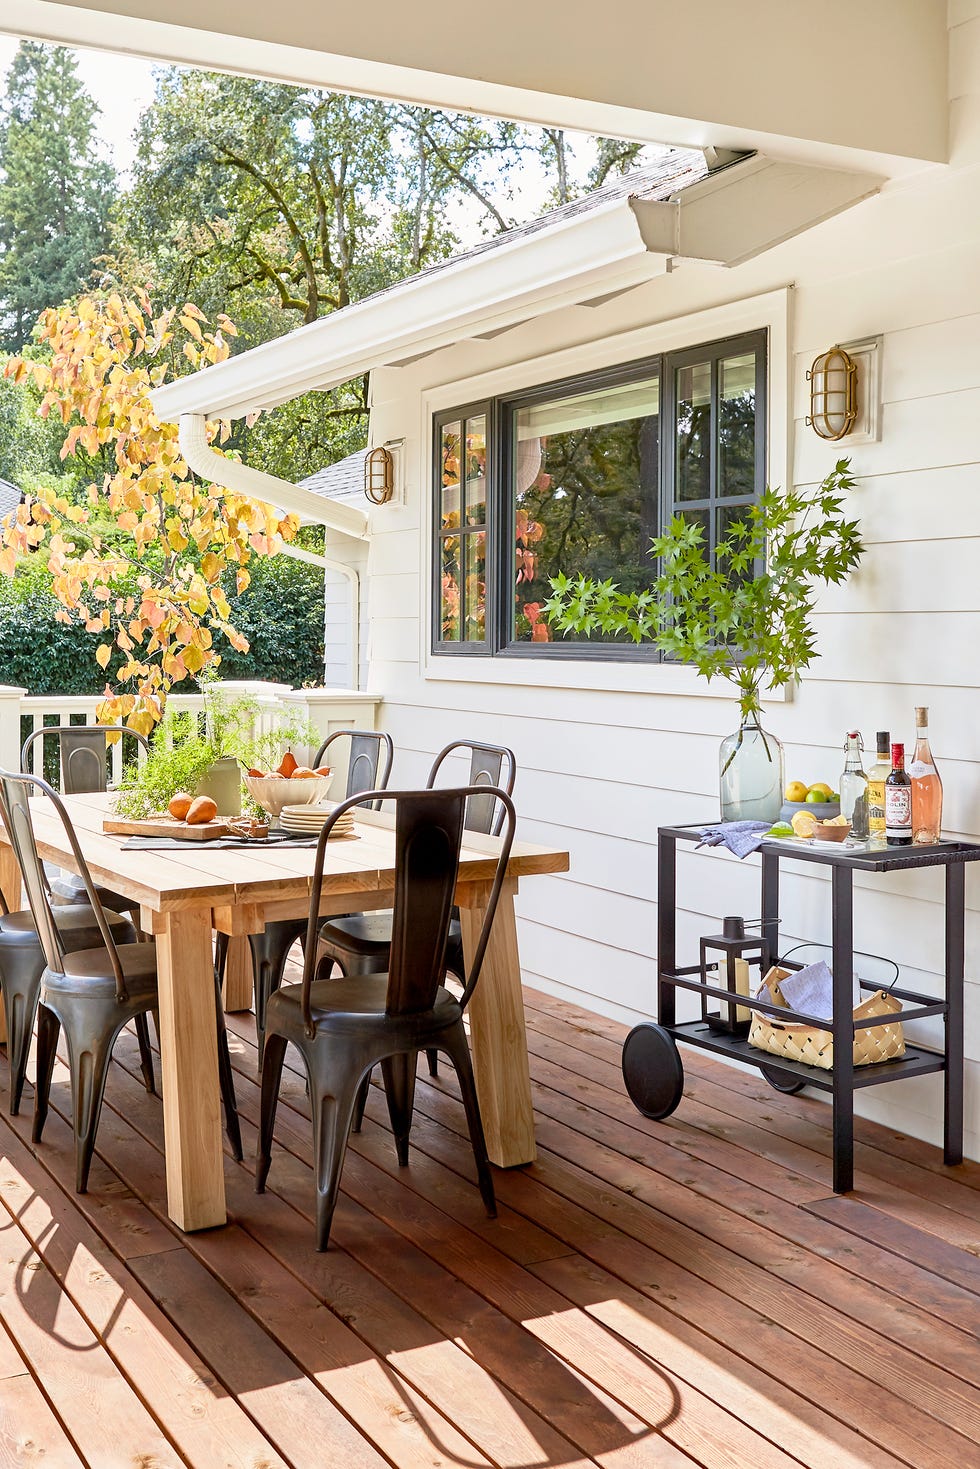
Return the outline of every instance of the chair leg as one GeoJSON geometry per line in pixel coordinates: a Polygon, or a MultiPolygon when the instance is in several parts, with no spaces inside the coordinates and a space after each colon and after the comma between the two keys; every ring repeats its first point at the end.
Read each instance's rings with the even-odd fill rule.
{"type": "Polygon", "coordinates": [[[365,1074],[358,1088],[356,1096],[351,1130],[356,1133],[361,1132],[373,1071],[373,1066],[365,1074]]]}
{"type": "Polygon", "coordinates": [[[255,1171],[255,1189],[258,1194],[264,1192],[271,1162],[271,1152],[282,1071],[287,1043],[281,1035],[273,1033],[268,1038],[263,1055],[261,1077],[261,1099],[255,1171]]]}
{"type": "Polygon", "coordinates": [[[38,1007],[38,1027],[37,1066],[34,1113],[32,1131],[32,1141],[37,1144],[41,1142],[49,1105],[49,1095],[61,1026],[58,1017],[42,1003],[38,1007]]]}
{"type": "Polygon", "coordinates": [[[92,1044],[77,1049],[72,1058],[73,1121],[75,1135],[76,1193],[86,1194],[91,1162],[101,1109],[107,1072],[113,1046],[121,1027],[88,1038],[92,1044]]]}
{"type": "Polygon", "coordinates": [[[435,1078],[438,1076],[438,1051],[434,1049],[428,1049],[426,1052],[429,1076],[435,1078]]]}
{"type": "Polygon", "coordinates": [[[327,1249],[357,1092],[360,1084],[362,1067],[354,1056],[348,1054],[341,1058],[335,1054],[321,1070],[316,1064],[319,1058],[314,1055],[311,1076],[312,1113],[314,1128],[314,1164],[317,1194],[315,1247],[319,1252],[327,1249]]]}
{"type": "Polygon", "coordinates": [[[266,1009],[271,995],[281,985],[286,962],[292,945],[300,935],[301,923],[284,921],[269,924],[262,933],[249,935],[253,967],[254,995],[258,1053],[258,1070],[262,1070],[265,1039],[266,1009]]]}
{"type": "Polygon", "coordinates": [[[219,931],[216,935],[214,964],[216,977],[220,991],[224,979],[229,948],[229,936],[219,931]]]}
{"type": "Polygon", "coordinates": [[[135,1028],[139,1046],[141,1072],[143,1076],[146,1091],[150,1094],[155,1094],[154,1070],[147,1012],[143,1012],[135,1018],[135,1028]]]}
{"type": "Polygon", "coordinates": [[[413,1112],[417,1053],[411,1052],[387,1057],[381,1062],[382,1066],[388,1110],[394,1136],[399,1166],[407,1166],[409,1158],[409,1144],[413,1112]]]}
{"type": "Polygon", "coordinates": [[[6,1045],[10,1076],[9,1110],[11,1117],[18,1114],[22,1096],[44,965],[43,957],[37,950],[16,952],[7,950],[3,958],[2,996],[7,1025],[7,1038],[6,1045]]]}
{"type": "Polygon", "coordinates": [[[219,1081],[225,1117],[225,1129],[234,1160],[240,1163],[243,1159],[243,1149],[233,1072],[222,1005],[220,983],[216,974],[215,979],[219,1081]]]}
{"type": "Polygon", "coordinates": [[[444,1040],[444,1047],[453,1062],[459,1083],[470,1135],[476,1166],[480,1190],[489,1218],[496,1218],[497,1213],[493,1181],[489,1163],[483,1126],[477,1096],[472,1065],[464,1028],[461,1020],[456,1027],[446,1033],[444,1040]]]}

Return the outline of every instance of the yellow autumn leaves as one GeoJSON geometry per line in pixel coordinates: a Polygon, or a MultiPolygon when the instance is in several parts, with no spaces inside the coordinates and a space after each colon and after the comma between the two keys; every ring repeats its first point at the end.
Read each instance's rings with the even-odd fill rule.
{"type": "MultiPolygon", "coordinates": [[[[198,481],[181,456],[175,425],[160,422],[152,409],[151,392],[187,363],[195,370],[226,359],[236,327],[222,312],[213,323],[192,303],[154,315],[148,297],[127,298],[114,293],[47,310],[40,319],[39,336],[50,352],[45,361],[11,358],[5,371],[16,383],[31,374],[42,394],[40,415],[58,414],[67,431],[60,457],[64,459],[83,453],[104,465],[100,482],[89,485],[84,506],[44,489],[8,517],[0,529],[0,571],[11,576],[21,555],[45,554],[62,622],[80,622],[89,631],[104,634],[94,656],[106,670],[116,648],[126,655],[118,675],[120,690],[107,689],[100,717],[149,732],[161,715],[171,685],[221,661],[213,643],[216,633],[244,652],[249,644],[230,622],[231,612],[223,581],[233,567],[237,592],[248,586],[250,556],[274,554],[297,530],[297,521],[241,495],[198,481]]],[[[209,437],[221,445],[229,440],[229,423],[208,424],[209,437]]]]}

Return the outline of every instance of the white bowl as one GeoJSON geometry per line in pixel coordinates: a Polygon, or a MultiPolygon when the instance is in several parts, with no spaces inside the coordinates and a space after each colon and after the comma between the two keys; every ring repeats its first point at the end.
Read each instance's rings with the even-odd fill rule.
{"type": "Polygon", "coordinates": [[[274,818],[278,819],[283,807],[289,805],[306,805],[326,799],[332,782],[332,772],[328,775],[295,779],[277,775],[259,777],[245,776],[245,785],[253,799],[274,818]]]}

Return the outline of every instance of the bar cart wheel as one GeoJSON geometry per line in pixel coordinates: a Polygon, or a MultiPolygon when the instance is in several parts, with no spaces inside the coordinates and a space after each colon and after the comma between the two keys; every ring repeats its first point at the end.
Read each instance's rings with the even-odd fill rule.
{"type": "Polygon", "coordinates": [[[652,1120],[663,1120],[674,1111],[682,1099],[684,1083],[683,1067],[676,1043],[667,1030],[654,1022],[644,1022],[632,1029],[623,1045],[622,1070],[628,1095],[639,1113],[652,1120]]]}
{"type": "Polygon", "coordinates": [[[759,1069],[763,1077],[772,1088],[785,1095],[795,1095],[803,1089],[806,1083],[798,1079],[789,1076],[779,1069],[760,1064],[759,1069]]]}

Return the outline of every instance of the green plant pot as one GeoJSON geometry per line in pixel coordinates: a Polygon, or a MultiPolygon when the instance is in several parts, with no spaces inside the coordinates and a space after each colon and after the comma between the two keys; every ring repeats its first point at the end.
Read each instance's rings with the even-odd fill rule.
{"type": "Polygon", "coordinates": [[[241,768],[238,760],[232,757],[222,757],[214,763],[198,783],[194,794],[198,796],[208,796],[216,803],[218,816],[236,817],[241,814],[241,768]]]}

